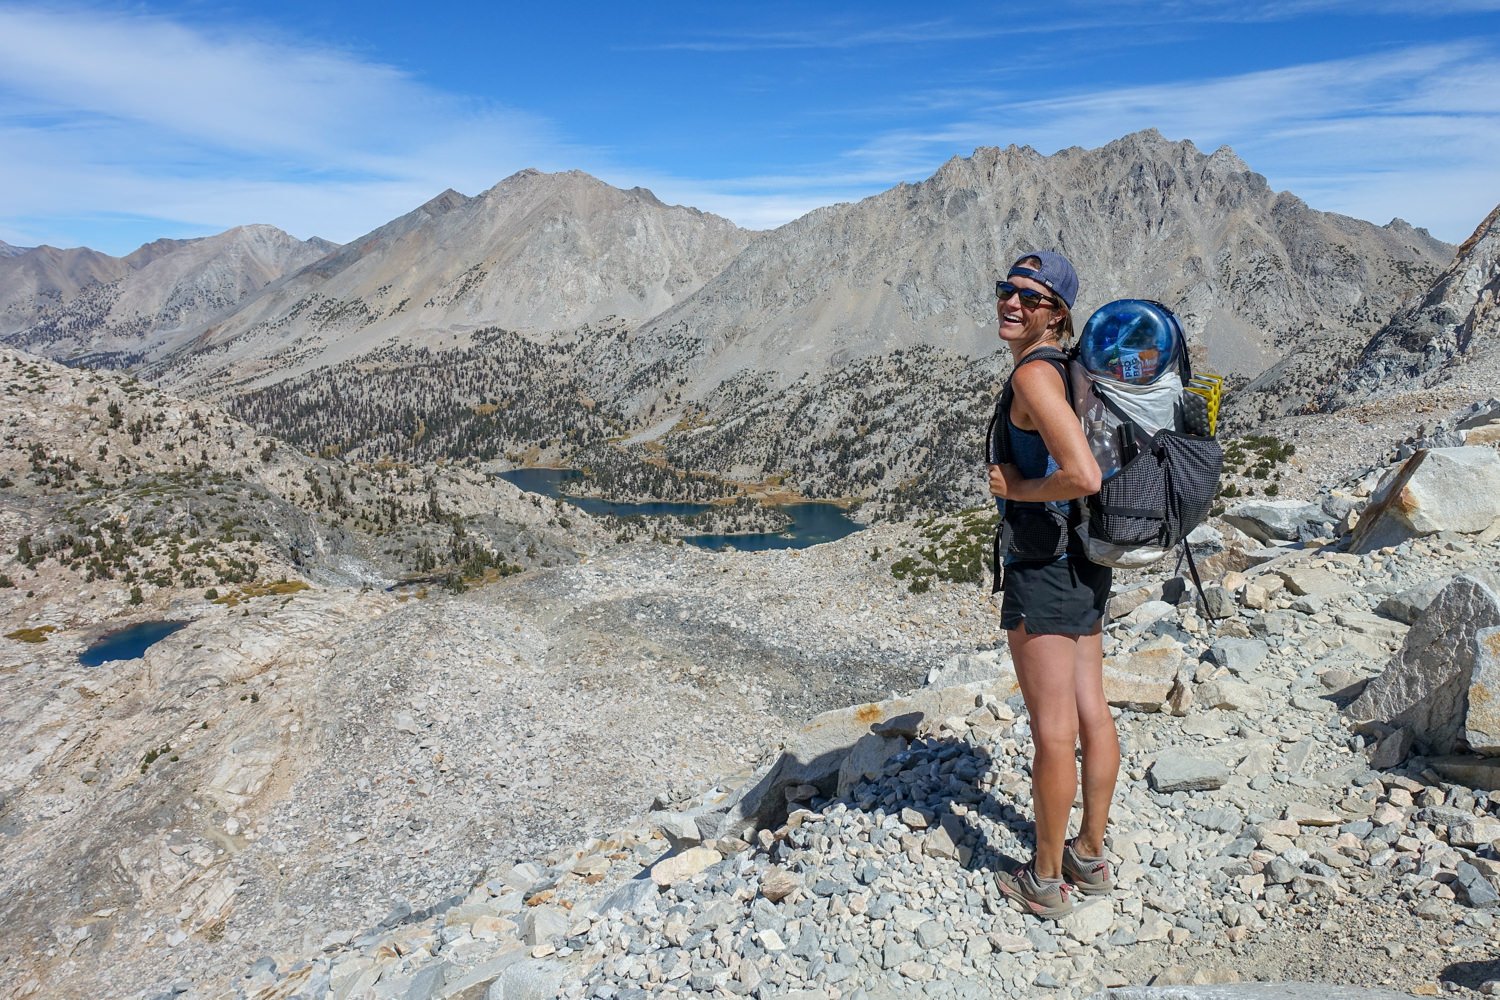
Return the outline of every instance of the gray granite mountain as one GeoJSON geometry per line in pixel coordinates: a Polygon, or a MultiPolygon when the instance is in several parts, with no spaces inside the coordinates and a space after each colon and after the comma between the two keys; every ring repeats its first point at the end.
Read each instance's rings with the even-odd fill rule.
{"type": "Polygon", "coordinates": [[[0,239],[0,258],[13,257],[27,252],[35,248],[13,246],[0,239]]]}
{"type": "Polygon", "coordinates": [[[1500,343],[1500,206],[1496,207],[1458,249],[1455,259],[1421,295],[1407,304],[1371,339],[1335,394],[1330,394],[1329,404],[1339,405],[1412,387],[1419,383],[1443,379],[1468,367],[1485,367],[1494,344],[1500,343]]]}
{"type": "MultiPolygon", "coordinates": [[[[1275,192],[1226,147],[1206,156],[1188,142],[1169,142],[1153,130],[1130,135],[1097,149],[1070,148],[1046,157],[1027,147],[985,148],[948,162],[931,178],[853,203],[820,209],[759,239],[698,293],[647,324],[626,343],[622,372],[667,370],[690,380],[683,395],[700,398],[726,379],[751,369],[773,372],[779,384],[839,367],[850,360],[925,346],[968,357],[987,355],[994,347],[991,279],[1024,248],[1056,248],[1070,255],[1082,275],[1078,319],[1105,302],[1123,296],[1158,298],[1176,308],[1212,369],[1254,375],[1274,363],[1289,340],[1373,333],[1398,305],[1400,290],[1437,274],[1452,247],[1398,221],[1384,227],[1311,209],[1292,194],[1275,192]]],[[[655,378],[634,379],[630,390],[650,399],[655,378]]]]}
{"type": "Polygon", "coordinates": [[[665,310],[721,271],[751,240],[752,234],[719,217],[688,208],[665,205],[645,189],[619,190],[578,171],[549,175],[525,169],[473,199],[450,190],[255,297],[224,322],[204,330],[174,356],[147,368],[147,373],[175,386],[257,380],[262,384],[395,342],[439,344],[453,333],[493,327],[543,334],[613,317],[637,324],[665,310]]]}
{"type": "Polygon", "coordinates": [[[182,329],[198,329],[223,317],[264,285],[325,255],[337,245],[318,239],[300,241],[273,226],[241,226],[211,237],[189,240],[157,240],[120,259],[85,248],[62,250],[44,246],[12,256],[0,256],[0,339],[15,347],[59,359],[85,361],[96,365],[119,366],[137,361],[182,329]]]}
{"type": "Polygon", "coordinates": [[[599,356],[601,390],[624,393],[644,410],[667,392],[701,400],[727,378],[749,371],[769,371],[777,384],[898,349],[930,345],[969,359],[992,353],[989,278],[1024,246],[1052,246],[1071,254],[1083,275],[1079,318],[1109,299],[1130,295],[1159,298],[1177,307],[1211,367],[1252,376],[1273,365],[1291,343],[1369,338],[1399,305],[1400,289],[1435,278],[1452,248],[1397,220],[1384,227],[1311,209],[1293,195],[1275,192],[1227,147],[1208,155],[1150,130],[1092,149],[1070,148],[1048,157],[1026,147],[984,148],[945,164],[933,177],[853,203],[825,207],[759,238],[711,215],[663,204],[645,190],[620,191],[577,171],[551,175],[525,170],[473,199],[450,191],[246,301],[231,317],[184,332],[143,371],[150,377],[178,386],[265,385],[396,342],[441,345],[466,332],[496,326],[549,340],[612,317],[633,328],[616,353],[599,356]]]}
{"type": "MultiPolygon", "coordinates": [[[[1353,357],[1399,306],[1403,291],[1433,282],[1453,248],[1397,220],[1384,227],[1311,209],[1293,195],[1275,192],[1226,147],[1210,154],[1147,130],[1094,149],[1070,148],[1048,157],[1026,147],[985,148],[947,163],[930,179],[823,209],[759,236],[692,209],[665,206],[646,190],[618,190],[583,174],[523,171],[473,199],[451,191],[251,295],[230,314],[175,327],[135,350],[138,374],[184,393],[214,397],[263,428],[311,450],[347,450],[373,440],[421,442],[429,457],[472,455],[478,440],[496,453],[601,468],[623,439],[659,452],[635,458],[749,483],[784,481],[805,496],[859,497],[924,508],[969,502],[972,427],[983,422],[1005,359],[996,353],[990,280],[1023,248],[1056,246],[1075,259],[1083,278],[1077,316],[1121,296],[1155,297],[1173,305],[1185,319],[1199,362],[1221,372],[1255,376],[1288,351],[1311,351],[1266,399],[1283,413],[1328,384],[1331,363],[1353,357]],[[495,409],[518,418],[496,427],[495,409]]],[[[99,335],[79,318],[78,341],[99,335]]]]}

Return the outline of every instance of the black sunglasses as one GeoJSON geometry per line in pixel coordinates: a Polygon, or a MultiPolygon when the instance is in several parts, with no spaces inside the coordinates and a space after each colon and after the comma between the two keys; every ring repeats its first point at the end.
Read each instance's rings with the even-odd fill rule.
{"type": "Polygon", "coordinates": [[[1030,288],[1021,287],[1003,279],[997,281],[995,286],[997,300],[1003,302],[1013,295],[1018,295],[1022,306],[1028,309],[1034,309],[1045,303],[1054,307],[1060,306],[1060,301],[1056,298],[1030,288]]]}

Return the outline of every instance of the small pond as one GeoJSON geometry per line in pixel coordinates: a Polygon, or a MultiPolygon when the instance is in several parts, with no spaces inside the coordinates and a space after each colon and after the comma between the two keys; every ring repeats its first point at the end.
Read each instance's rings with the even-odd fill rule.
{"type": "Polygon", "coordinates": [[[140,657],[151,645],[186,626],[189,622],[173,621],[153,621],[140,623],[102,637],[79,655],[79,661],[86,666],[98,666],[106,662],[140,657]]]}
{"type": "MultiPolygon", "coordinates": [[[[842,538],[862,528],[838,504],[811,501],[781,505],[780,509],[792,518],[792,524],[782,533],[703,534],[682,537],[685,543],[713,550],[728,548],[743,551],[759,551],[788,548],[802,548],[842,538]]],[[[584,480],[582,472],[571,469],[525,468],[499,473],[500,477],[526,491],[564,500],[593,515],[690,517],[711,509],[714,505],[706,503],[656,501],[635,503],[571,496],[563,492],[564,485],[584,480]]]]}

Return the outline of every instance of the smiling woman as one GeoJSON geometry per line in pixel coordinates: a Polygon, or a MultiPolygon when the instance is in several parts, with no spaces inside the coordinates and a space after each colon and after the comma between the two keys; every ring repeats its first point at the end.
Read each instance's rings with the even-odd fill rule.
{"type": "Polygon", "coordinates": [[[1080,498],[1099,490],[1100,472],[1072,405],[1064,347],[1073,339],[1071,310],[1080,284],[1071,262],[1060,253],[1040,251],[1023,255],[996,286],[999,336],[1015,360],[990,431],[990,485],[1003,519],[996,545],[996,586],[1004,590],[1001,618],[1031,724],[1034,754],[1032,771],[1036,845],[1034,859],[1014,871],[996,873],[997,888],[1028,912],[1053,919],[1071,911],[1073,891],[1108,893],[1114,884],[1103,856],[1105,829],[1119,765],[1119,742],[1103,689],[1102,630],[1112,571],[1091,562],[1082,549],[1080,498]],[[1071,809],[1079,782],[1075,753],[1082,743],[1083,813],[1078,837],[1065,842],[1071,809]]]}

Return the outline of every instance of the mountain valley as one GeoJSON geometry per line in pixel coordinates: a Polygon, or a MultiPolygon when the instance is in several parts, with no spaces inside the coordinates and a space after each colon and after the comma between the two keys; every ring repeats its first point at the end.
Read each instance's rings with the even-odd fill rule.
{"type": "MultiPolygon", "coordinates": [[[[0,247],[0,942],[0,995],[158,998],[806,996],[1057,996],[1128,1000],[1116,987],[1293,979],[1477,998],[1500,973],[1491,948],[1500,911],[1500,760],[1479,741],[1441,749],[1404,717],[1355,717],[1349,707],[1432,650],[1472,649],[1500,576],[1500,487],[1405,484],[1449,449],[1499,483],[1500,208],[1456,249],[1397,219],[1384,227],[1319,211],[1271,188],[1227,147],[1210,154],[1145,131],[1092,150],[979,149],[922,180],[761,233],[577,173],[520,172],[474,198],[450,191],[344,247],[248,225],[208,239],[151,243],[130,255],[0,247]],[[1118,295],[1158,297],[1182,312],[1199,366],[1231,376],[1221,434],[1232,457],[1214,516],[1193,541],[1207,587],[1201,602],[1170,561],[1115,579],[1107,681],[1127,749],[1113,843],[1123,888],[1066,923],[1033,922],[990,899],[988,872],[1028,844],[1029,735],[990,598],[980,436],[1009,362],[994,345],[991,282],[1020,246],[1068,251],[1084,276],[1078,316],[1118,295]],[[705,551],[673,536],[776,522],[776,504],[809,497],[845,502],[868,527],[835,543],[769,552],[705,551]],[[579,469],[589,496],[717,503],[702,522],[605,518],[517,489],[497,474],[529,465],[579,469]],[[186,622],[139,657],[85,667],[78,654],[126,625],[186,622]],[[1375,535],[1403,507],[1431,508],[1443,527],[1375,535]],[[1185,756],[1219,781],[1175,786],[1153,772],[1185,756]]],[[[1465,720],[1483,732],[1483,697],[1464,691],[1465,720]]]]}

